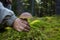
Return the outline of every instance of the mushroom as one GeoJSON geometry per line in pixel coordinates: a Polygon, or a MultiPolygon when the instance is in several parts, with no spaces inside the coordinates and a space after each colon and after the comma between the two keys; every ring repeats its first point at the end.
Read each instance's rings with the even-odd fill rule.
{"type": "Polygon", "coordinates": [[[32,18],[32,15],[30,13],[26,12],[25,12],[21,14],[19,18],[26,19],[32,18]]]}
{"type": "Polygon", "coordinates": [[[27,12],[25,12],[21,14],[19,18],[27,21],[27,19],[33,18],[31,14],[27,12]]]}
{"type": "Polygon", "coordinates": [[[33,18],[31,14],[27,12],[25,12],[21,14],[19,18],[27,22],[28,24],[26,25],[30,26],[28,22],[28,19],[33,18]]]}

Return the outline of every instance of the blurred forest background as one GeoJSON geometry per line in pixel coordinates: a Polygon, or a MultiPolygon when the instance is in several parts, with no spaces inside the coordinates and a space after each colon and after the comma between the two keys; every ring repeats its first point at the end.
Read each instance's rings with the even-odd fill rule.
{"type": "Polygon", "coordinates": [[[39,16],[37,17],[46,16],[50,16],[55,15],[55,0],[13,0],[13,4],[12,2],[14,12],[18,14],[17,15],[21,14],[23,12],[29,12],[34,16],[39,16]]]}
{"type": "MultiPolygon", "coordinates": [[[[23,13],[23,12],[30,12],[33,15],[33,18],[32,19],[28,19],[29,25],[30,25],[30,27],[31,28],[29,32],[18,32],[12,28],[10,27],[6,27],[6,28],[4,28],[5,30],[4,32],[0,33],[0,40],[60,40],[60,16],[58,17],[58,16],[54,16],[59,13],[60,14],[59,12],[60,12],[60,9],[59,8],[60,8],[60,4],[59,3],[60,3],[60,1],[58,0],[59,1],[59,3],[57,2],[57,5],[59,4],[59,6],[57,6],[59,10],[59,12],[58,13],[55,13],[56,8],[55,8],[55,5],[56,3],[55,3],[57,0],[55,1],[55,0],[13,0],[12,5],[13,8],[12,9],[18,17],[21,13],[23,13]]],[[[57,11],[58,11],[58,10],[57,11]]]]}

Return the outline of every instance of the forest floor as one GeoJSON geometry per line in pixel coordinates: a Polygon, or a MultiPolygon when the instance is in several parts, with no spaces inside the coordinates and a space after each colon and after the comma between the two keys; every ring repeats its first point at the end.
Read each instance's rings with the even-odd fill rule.
{"type": "Polygon", "coordinates": [[[28,32],[18,32],[12,28],[8,27],[4,29],[6,29],[6,31],[2,33],[0,33],[0,40],[60,40],[60,18],[58,17],[46,17],[38,18],[39,17],[28,20],[31,27],[30,31],[28,32]]]}

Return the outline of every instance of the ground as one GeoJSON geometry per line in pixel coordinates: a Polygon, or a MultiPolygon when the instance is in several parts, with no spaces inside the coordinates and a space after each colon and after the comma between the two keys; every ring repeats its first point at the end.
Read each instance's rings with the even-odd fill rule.
{"type": "Polygon", "coordinates": [[[2,33],[0,33],[0,40],[60,40],[60,18],[56,17],[41,17],[43,18],[33,17],[35,18],[31,19],[28,20],[31,28],[29,32],[18,32],[12,28],[8,27],[4,29],[6,29],[6,31],[2,33]]]}

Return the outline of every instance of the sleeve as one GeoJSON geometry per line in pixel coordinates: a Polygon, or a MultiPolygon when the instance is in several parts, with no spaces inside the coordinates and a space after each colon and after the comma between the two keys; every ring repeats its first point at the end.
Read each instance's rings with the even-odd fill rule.
{"type": "Polygon", "coordinates": [[[16,18],[17,19],[16,15],[15,17],[15,14],[11,15],[7,15],[5,16],[5,20],[7,25],[12,26],[16,18]]]}
{"type": "Polygon", "coordinates": [[[14,12],[8,9],[6,9],[2,10],[0,15],[1,15],[0,17],[0,21],[1,25],[2,23],[6,23],[7,25],[12,26],[13,23],[17,17],[15,16],[14,12]],[[3,14],[2,12],[3,11],[3,14]]]}

